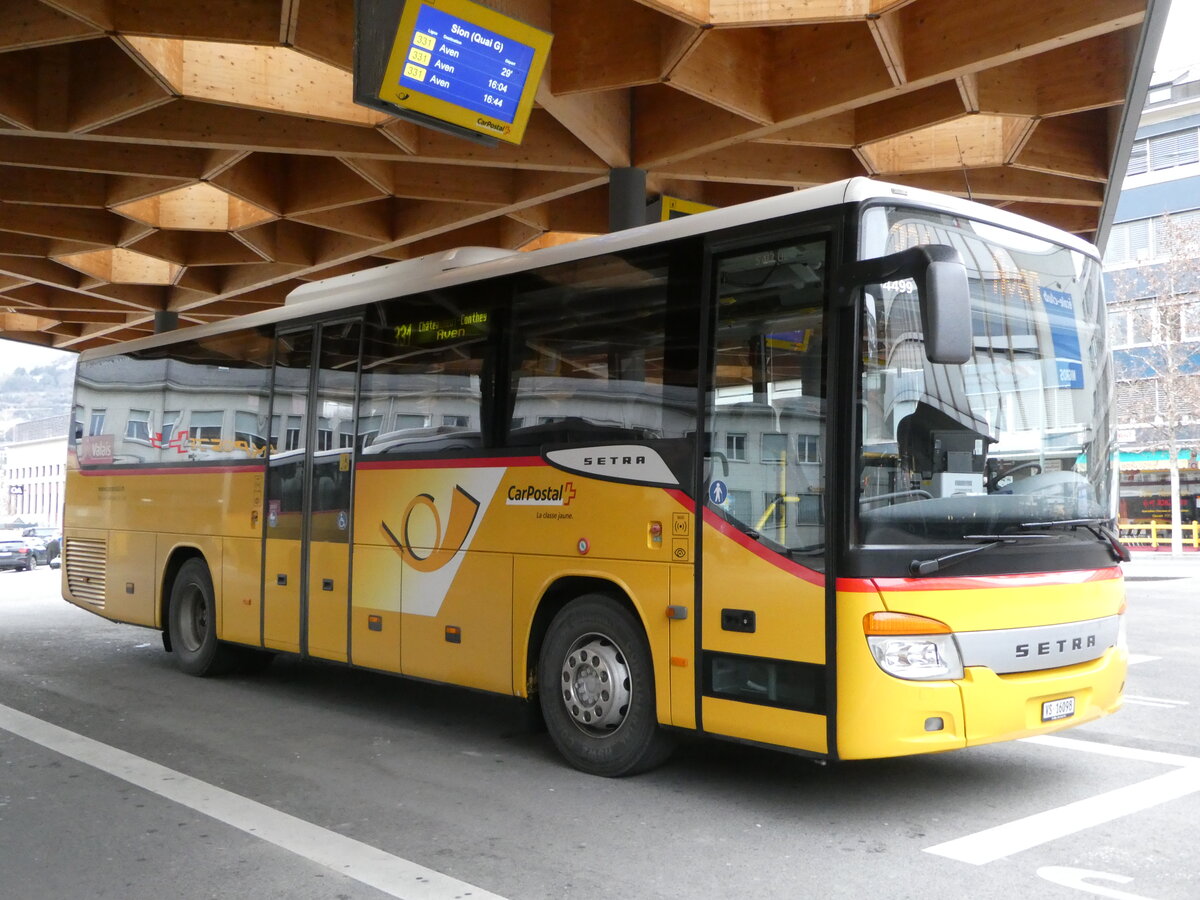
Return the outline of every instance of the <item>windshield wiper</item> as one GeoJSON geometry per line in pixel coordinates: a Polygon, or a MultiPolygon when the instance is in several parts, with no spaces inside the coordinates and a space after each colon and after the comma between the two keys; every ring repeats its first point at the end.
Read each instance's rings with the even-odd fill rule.
{"type": "Polygon", "coordinates": [[[1033,542],[1049,539],[1055,539],[1055,535],[1025,533],[1013,535],[964,535],[965,540],[981,541],[980,546],[925,560],[913,560],[908,567],[912,575],[921,576],[933,574],[958,562],[965,558],[1003,544],[1033,542]]]}
{"type": "Polygon", "coordinates": [[[1018,527],[1024,529],[1055,527],[1083,527],[1105,544],[1116,561],[1127,562],[1131,560],[1130,550],[1120,539],[1118,534],[1114,532],[1110,526],[1110,519],[1095,517],[1025,523],[1021,523],[1018,527]]]}

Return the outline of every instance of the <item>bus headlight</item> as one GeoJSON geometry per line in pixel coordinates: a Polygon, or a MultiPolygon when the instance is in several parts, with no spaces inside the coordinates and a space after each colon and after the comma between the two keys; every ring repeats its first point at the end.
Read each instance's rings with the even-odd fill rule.
{"type": "Polygon", "coordinates": [[[901,613],[871,613],[864,617],[864,629],[869,647],[876,662],[882,670],[895,677],[908,680],[958,680],[964,677],[962,659],[952,633],[946,624],[929,618],[901,613]]]}

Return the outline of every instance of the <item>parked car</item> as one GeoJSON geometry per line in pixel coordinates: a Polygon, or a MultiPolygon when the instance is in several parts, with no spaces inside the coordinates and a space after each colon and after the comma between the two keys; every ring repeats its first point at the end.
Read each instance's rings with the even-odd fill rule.
{"type": "Polygon", "coordinates": [[[45,556],[45,547],[35,538],[18,537],[0,540],[0,570],[9,569],[31,571],[39,564],[39,555],[45,556]]]}
{"type": "Polygon", "coordinates": [[[45,552],[44,558],[39,557],[39,562],[50,563],[61,554],[61,532],[58,528],[38,526],[25,529],[22,533],[25,538],[35,538],[41,541],[44,546],[45,552]]]}

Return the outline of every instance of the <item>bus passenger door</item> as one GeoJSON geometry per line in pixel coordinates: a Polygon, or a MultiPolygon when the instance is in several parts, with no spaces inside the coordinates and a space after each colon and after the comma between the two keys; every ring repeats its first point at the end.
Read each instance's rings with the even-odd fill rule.
{"type": "Polygon", "coordinates": [[[279,333],[277,340],[272,399],[271,454],[269,458],[266,497],[263,605],[263,641],[265,646],[339,661],[347,660],[351,531],[355,440],[355,397],[360,337],[359,322],[341,322],[279,333]]]}
{"type": "Polygon", "coordinates": [[[805,237],[784,237],[720,255],[712,268],[713,344],[705,426],[709,441],[701,538],[701,718],[705,732],[821,753],[827,752],[825,537],[825,314],[829,235],[819,233],[805,237]]]}

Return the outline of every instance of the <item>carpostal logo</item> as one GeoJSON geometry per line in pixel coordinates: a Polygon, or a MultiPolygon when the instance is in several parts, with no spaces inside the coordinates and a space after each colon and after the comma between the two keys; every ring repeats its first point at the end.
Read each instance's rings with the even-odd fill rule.
{"type": "Polygon", "coordinates": [[[494,121],[494,120],[479,116],[476,121],[477,126],[481,128],[485,128],[503,136],[511,135],[512,129],[511,125],[506,124],[494,121]]]}
{"type": "Polygon", "coordinates": [[[531,506],[568,506],[577,494],[571,481],[555,486],[540,487],[531,485],[526,486],[510,485],[507,490],[506,505],[531,506]]]}
{"type": "Polygon", "coordinates": [[[449,517],[444,531],[438,510],[433,497],[426,493],[419,494],[411,501],[401,517],[401,526],[399,536],[385,522],[381,522],[382,528],[396,546],[405,562],[412,568],[420,572],[432,572],[442,568],[463,548],[480,509],[480,503],[460,486],[456,486],[451,502],[449,517]],[[417,542],[412,539],[411,533],[414,514],[432,521],[433,532],[432,549],[426,550],[415,549],[417,542]]]}

